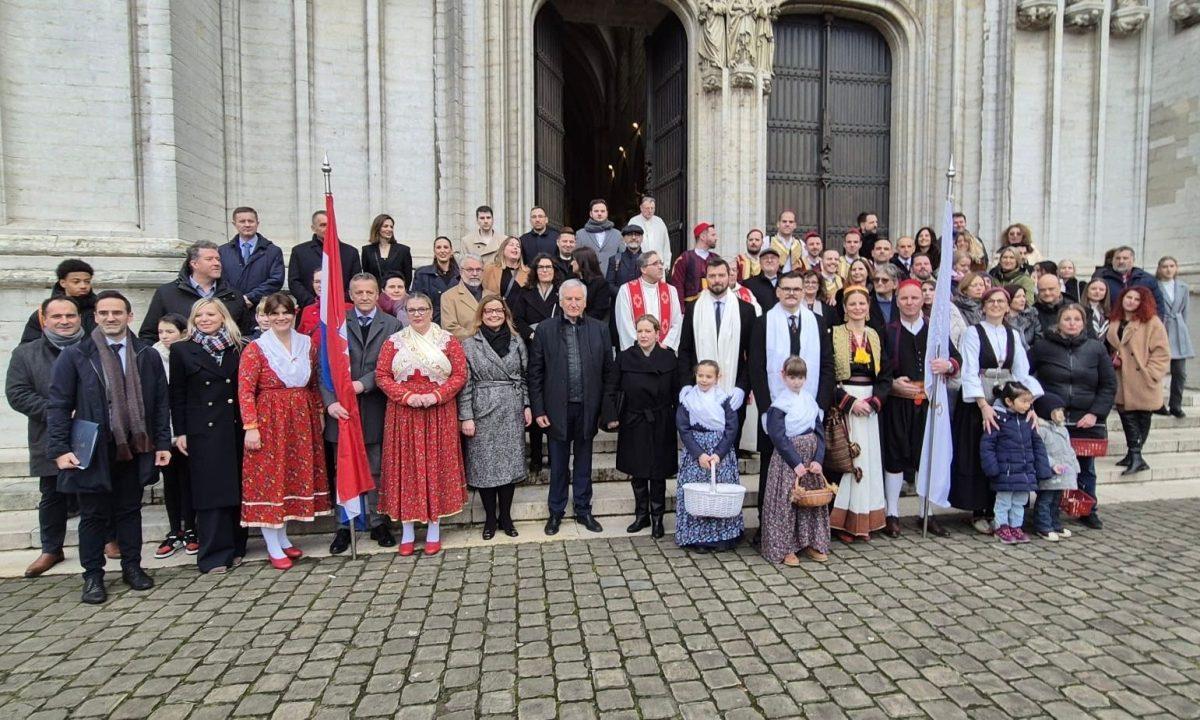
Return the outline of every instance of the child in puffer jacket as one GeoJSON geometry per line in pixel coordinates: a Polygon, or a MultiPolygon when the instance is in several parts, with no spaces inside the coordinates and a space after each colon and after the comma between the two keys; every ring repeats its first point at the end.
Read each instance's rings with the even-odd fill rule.
{"type": "Polygon", "coordinates": [[[1053,473],[1049,465],[1044,444],[1027,416],[1034,401],[1032,392],[1020,382],[1010,381],[997,386],[994,392],[997,429],[985,434],[981,441],[981,465],[995,493],[995,537],[1004,544],[1027,543],[1029,539],[1022,530],[1025,508],[1031,493],[1037,489],[1039,480],[1051,478],[1053,473]]]}
{"type": "Polygon", "coordinates": [[[1043,421],[1038,426],[1038,434],[1046,448],[1048,460],[1054,472],[1051,478],[1039,481],[1034,510],[1034,526],[1039,536],[1051,542],[1070,537],[1072,533],[1062,525],[1059,513],[1060,502],[1064,491],[1076,489],[1080,465],[1071,444],[1065,421],[1064,403],[1060,397],[1047,392],[1034,403],[1034,409],[1043,421]]]}

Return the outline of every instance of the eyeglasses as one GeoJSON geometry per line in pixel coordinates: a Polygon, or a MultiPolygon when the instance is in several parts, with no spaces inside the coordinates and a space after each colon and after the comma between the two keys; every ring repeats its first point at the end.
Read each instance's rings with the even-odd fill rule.
{"type": "Polygon", "coordinates": [[[538,265],[536,269],[539,270],[553,270],[554,266],[551,264],[544,264],[542,265],[538,265]]]}
{"type": "Polygon", "coordinates": [[[888,283],[893,282],[891,278],[885,276],[881,277],[877,277],[873,280],[876,284],[883,283],[888,283]]]}
{"type": "Polygon", "coordinates": [[[1001,297],[991,298],[987,300],[985,304],[991,305],[994,304],[1007,304],[1008,300],[1001,297]]]}
{"type": "Polygon", "coordinates": [[[776,289],[780,292],[787,293],[799,293],[803,292],[803,287],[785,287],[781,286],[776,289]]]}
{"type": "Polygon", "coordinates": [[[482,314],[487,315],[491,315],[495,314],[504,315],[504,308],[485,308],[482,312],[482,314]]]}
{"type": "Polygon", "coordinates": [[[418,308],[408,308],[407,312],[410,316],[417,315],[423,315],[427,314],[431,312],[431,307],[420,307],[418,308]]]}

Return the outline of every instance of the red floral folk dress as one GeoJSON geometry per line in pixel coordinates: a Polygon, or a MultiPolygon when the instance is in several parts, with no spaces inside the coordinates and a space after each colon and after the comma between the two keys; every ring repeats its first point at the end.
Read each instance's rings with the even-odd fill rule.
{"type": "Polygon", "coordinates": [[[467,377],[467,363],[461,346],[453,335],[432,324],[424,337],[413,337],[417,332],[410,327],[393,335],[382,347],[376,370],[377,385],[389,398],[385,419],[379,494],[379,512],[401,522],[429,522],[461,512],[468,500],[455,398],[464,385],[467,377]],[[427,407],[411,407],[406,403],[411,396],[431,393],[437,397],[437,404],[427,407]]]}
{"type": "Polygon", "coordinates": [[[243,463],[242,526],[280,528],[289,520],[311,521],[315,516],[330,514],[331,510],[321,423],[323,404],[317,388],[316,343],[310,349],[310,362],[314,363],[309,383],[304,387],[287,387],[272,369],[257,343],[250,343],[243,352],[239,373],[239,400],[243,422],[248,425],[257,424],[262,444],[260,451],[246,450],[243,463]]]}

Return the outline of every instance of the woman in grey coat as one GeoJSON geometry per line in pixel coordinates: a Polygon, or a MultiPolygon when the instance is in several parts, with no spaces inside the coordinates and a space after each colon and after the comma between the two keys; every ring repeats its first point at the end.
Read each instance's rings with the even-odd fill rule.
{"type": "Polygon", "coordinates": [[[524,344],[515,331],[510,310],[502,298],[496,295],[487,295],[479,302],[474,323],[475,333],[463,341],[462,345],[468,364],[468,379],[458,398],[458,410],[462,433],[466,436],[465,459],[468,486],[478,489],[486,515],[482,538],[489,541],[494,536],[498,525],[510,537],[517,537],[510,511],[516,482],[526,474],[524,462],[524,428],[531,424],[531,416],[526,380],[527,352],[524,344]]]}
{"type": "Polygon", "coordinates": [[[1186,361],[1195,355],[1190,335],[1187,316],[1188,312],[1189,288],[1187,284],[1176,279],[1179,264],[1172,256],[1166,256],[1159,260],[1156,274],[1163,299],[1162,318],[1167,331],[1170,350],[1170,386],[1169,399],[1166,411],[1178,418],[1186,416],[1181,407],[1184,384],[1186,377],[1186,361]]]}

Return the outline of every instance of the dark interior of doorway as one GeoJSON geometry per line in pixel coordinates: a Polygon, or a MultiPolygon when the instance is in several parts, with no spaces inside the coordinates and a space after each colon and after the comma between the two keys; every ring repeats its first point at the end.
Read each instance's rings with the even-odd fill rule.
{"type": "Polygon", "coordinates": [[[562,224],[578,228],[587,222],[589,200],[600,197],[608,200],[610,218],[618,227],[636,213],[640,197],[646,190],[645,137],[647,114],[647,78],[646,41],[671,11],[653,0],[552,0],[540,11],[555,13],[561,18],[563,92],[562,96],[563,156],[562,174],[565,181],[562,224]]]}

